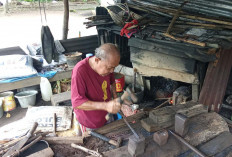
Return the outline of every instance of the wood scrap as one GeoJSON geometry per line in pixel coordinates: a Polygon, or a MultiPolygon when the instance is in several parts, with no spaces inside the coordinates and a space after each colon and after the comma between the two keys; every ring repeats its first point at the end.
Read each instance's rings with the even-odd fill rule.
{"type": "Polygon", "coordinates": [[[83,137],[82,137],[76,136],[78,137],[43,137],[43,140],[47,141],[49,144],[65,144],[78,143],[83,144],[83,137]]]}
{"type": "Polygon", "coordinates": [[[54,155],[54,154],[53,150],[49,147],[47,148],[32,154],[27,157],[53,157],[54,155]]]}
{"type": "Polygon", "coordinates": [[[143,128],[149,132],[152,132],[160,130],[174,125],[175,119],[175,115],[176,113],[180,113],[188,117],[188,118],[193,117],[200,114],[209,112],[208,111],[207,106],[200,104],[195,103],[197,102],[189,101],[191,102],[187,102],[184,104],[180,104],[173,106],[169,106],[165,107],[155,110],[150,111],[149,113],[149,117],[141,120],[141,125],[142,123],[143,128]]]}

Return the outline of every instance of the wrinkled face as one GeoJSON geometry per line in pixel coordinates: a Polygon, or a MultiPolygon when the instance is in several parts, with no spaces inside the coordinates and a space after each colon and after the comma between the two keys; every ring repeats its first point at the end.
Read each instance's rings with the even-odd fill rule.
{"type": "Polygon", "coordinates": [[[120,61],[120,56],[116,55],[111,55],[113,56],[110,56],[106,59],[96,58],[95,60],[97,64],[97,65],[96,69],[98,74],[102,76],[106,76],[110,74],[111,73],[113,73],[116,66],[118,66],[118,65],[120,61]]]}

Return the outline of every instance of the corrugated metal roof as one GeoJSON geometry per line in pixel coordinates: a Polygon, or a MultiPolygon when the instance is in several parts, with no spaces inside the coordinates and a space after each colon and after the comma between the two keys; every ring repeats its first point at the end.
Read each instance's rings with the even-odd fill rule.
{"type": "Polygon", "coordinates": [[[98,46],[98,39],[97,35],[94,35],[90,36],[82,37],[78,38],[74,38],[65,40],[60,40],[61,43],[65,49],[65,53],[74,52],[79,51],[77,52],[88,53],[94,53],[94,51],[98,46]]]}
{"type": "Polygon", "coordinates": [[[226,89],[230,74],[232,65],[232,49],[229,50],[222,50],[220,53],[220,57],[217,64],[216,63],[216,67],[213,62],[209,63],[208,69],[207,70],[206,75],[202,89],[200,95],[199,102],[205,105],[208,105],[210,109],[211,109],[217,112],[219,111],[220,103],[221,105],[224,98],[226,89]]]}

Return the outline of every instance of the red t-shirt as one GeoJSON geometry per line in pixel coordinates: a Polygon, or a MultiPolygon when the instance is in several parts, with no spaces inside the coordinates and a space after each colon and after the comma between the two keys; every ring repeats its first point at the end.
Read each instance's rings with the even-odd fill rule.
{"type": "MultiPolygon", "coordinates": [[[[72,73],[71,88],[71,99],[73,108],[81,105],[87,101],[89,100],[91,101],[102,102],[111,100],[111,96],[110,85],[114,83],[114,77],[113,73],[110,74],[106,76],[101,76],[92,69],[89,64],[89,58],[86,58],[78,63],[73,69],[72,73]]],[[[76,117],[79,122],[79,123],[88,128],[94,129],[103,126],[106,122],[105,115],[106,117],[107,112],[103,110],[95,110],[87,111],[78,109],[74,109],[75,114],[76,112],[76,117]]]]}

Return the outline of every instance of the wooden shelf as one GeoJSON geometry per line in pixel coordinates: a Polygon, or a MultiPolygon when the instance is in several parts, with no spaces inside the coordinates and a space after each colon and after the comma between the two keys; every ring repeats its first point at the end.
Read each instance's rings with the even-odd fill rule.
{"type": "MultiPolygon", "coordinates": [[[[28,87],[36,85],[39,85],[40,83],[40,81],[41,77],[37,76],[39,77],[34,77],[18,81],[9,83],[4,83],[0,84],[0,92],[4,92],[5,91],[17,89],[21,88],[28,87]]],[[[51,82],[52,82],[63,79],[67,78],[71,78],[72,69],[69,69],[69,70],[58,72],[57,72],[55,76],[48,80],[51,82]]]]}

